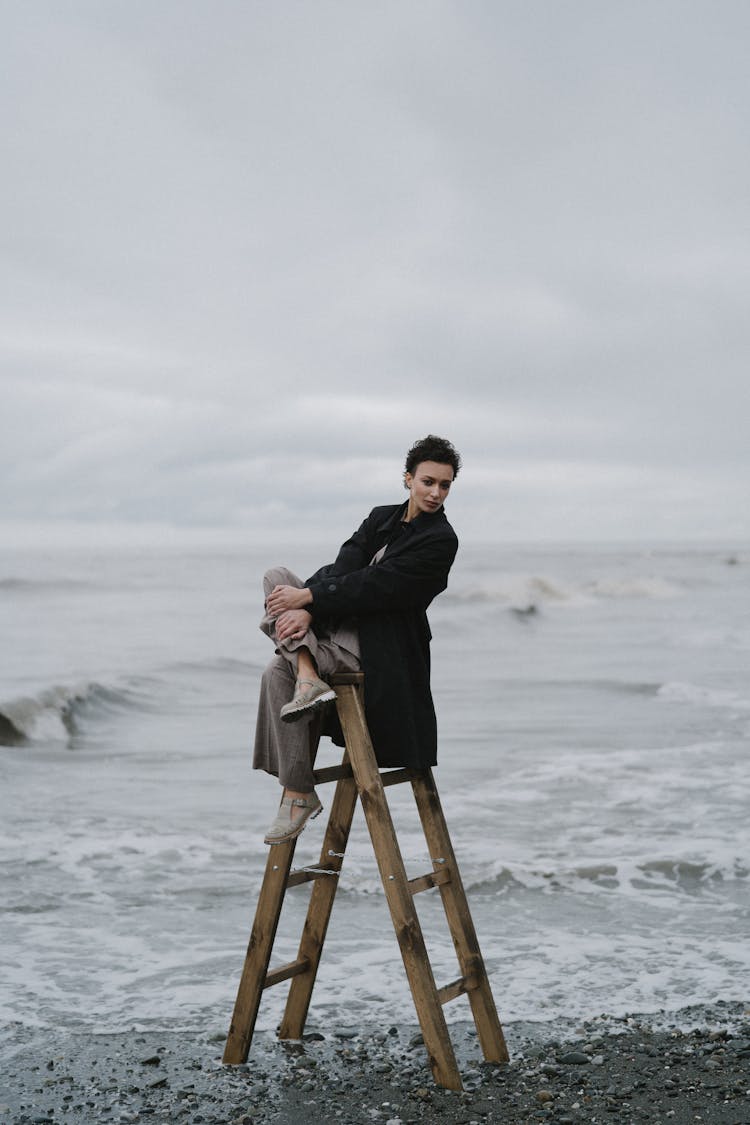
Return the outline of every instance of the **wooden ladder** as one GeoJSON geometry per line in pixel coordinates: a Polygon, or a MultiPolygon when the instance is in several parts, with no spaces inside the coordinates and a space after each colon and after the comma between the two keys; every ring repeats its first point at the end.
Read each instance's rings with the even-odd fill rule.
{"type": "MultiPolygon", "coordinates": [[[[463,1089],[442,1006],[460,995],[467,994],[482,1050],[488,1062],[507,1062],[508,1052],[431,770],[393,769],[380,773],[366,723],[361,693],[364,680],[363,673],[339,674],[331,677],[346,747],[341,765],[314,771],[316,784],[337,781],[318,868],[291,870],[297,840],[271,846],[223,1057],[224,1064],[246,1063],[263,990],[286,980],[292,980],[285,1010],[278,1032],[280,1039],[298,1039],[302,1036],[358,796],[361,801],[435,1082],[448,1089],[463,1089]],[[410,781],[435,869],[420,877],[408,879],[383,787],[410,781]],[[414,902],[415,894],[438,886],[462,975],[440,989],[436,986],[414,902]],[[308,881],[314,882],[296,961],[268,970],[286,889],[308,881]]],[[[312,723],[311,752],[314,761],[319,738],[319,724],[312,723]]]]}

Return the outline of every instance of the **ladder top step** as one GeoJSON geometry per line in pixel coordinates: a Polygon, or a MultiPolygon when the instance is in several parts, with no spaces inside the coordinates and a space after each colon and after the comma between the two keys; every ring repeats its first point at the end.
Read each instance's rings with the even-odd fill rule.
{"type": "Polygon", "coordinates": [[[360,672],[356,672],[348,673],[343,672],[335,673],[329,677],[329,683],[333,686],[341,686],[349,684],[360,685],[364,682],[364,673],[360,672]]]}
{"type": "Polygon", "coordinates": [[[316,784],[323,784],[332,781],[338,781],[345,778],[353,778],[353,771],[351,765],[347,763],[342,765],[326,767],[312,771],[316,784]]]}

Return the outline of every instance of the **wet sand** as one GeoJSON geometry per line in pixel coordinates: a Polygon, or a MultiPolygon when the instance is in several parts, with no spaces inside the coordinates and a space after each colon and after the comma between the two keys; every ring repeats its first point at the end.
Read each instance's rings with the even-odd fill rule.
{"type": "Polygon", "coordinates": [[[301,1042],[281,1043],[268,1033],[257,1034],[248,1065],[229,1068],[220,1063],[225,1031],[213,1029],[206,1034],[148,1031],[101,1035],[32,1029],[13,1024],[3,1030],[0,1063],[0,1123],[177,1121],[189,1125],[228,1125],[321,1123],[404,1125],[423,1121],[460,1125],[551,1121],[557,1125],[603,1122],[663,1122],[667,1124],[750,1125],[750,1004],[721,1002],[665,1015],[614,1017],[604,1015],[583,1024],[511,1024],[505,1028],[512,1060],[505,1066],[485,1064],[471,1023],[452,1025],[451,1032],[466,1088],[461,1094],[434,1087],[417,1027],[311,1028],[301,1042]]]}

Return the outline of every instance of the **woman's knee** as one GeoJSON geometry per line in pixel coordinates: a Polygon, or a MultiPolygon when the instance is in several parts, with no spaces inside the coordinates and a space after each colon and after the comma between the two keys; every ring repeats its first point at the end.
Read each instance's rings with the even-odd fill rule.
{"type": "Polygon", "coordinates": [[[265,598],[278,585],[287,585],[299,588],[303,588],[303,583],[298,576],[285,567],[281,566],[268,568],[263,577],[263,588],[265,598]]]}

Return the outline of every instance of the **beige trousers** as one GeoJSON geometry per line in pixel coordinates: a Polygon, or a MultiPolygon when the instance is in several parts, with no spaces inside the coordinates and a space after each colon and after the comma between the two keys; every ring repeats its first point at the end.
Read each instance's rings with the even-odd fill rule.
{"type": "MultiPolygon", "coordinates": [[[[277,654],[267,667],[262,676],[254,743],[253,766],[277,777],[284,787],[304,793],[313,791],[314,780],[310,758],[309,731],[311,716],[290,724],[282,722],[279,714],[282,706],[293,698],[297,673],[297,649],[308,647],[322,680],[336,672],[359,671],[359,644],[355,622],[343,622],[331,633],[309,630],[302,639],[279,642],[275,635],[275,620],[264,613],[259,628],[274,641],[277,654]]],[[[305,585],[297,576],[285,568],[275,567],[266,572],[263,579],[264,601],[276,585],[288,585],[301,588],[305,585]]]]}

